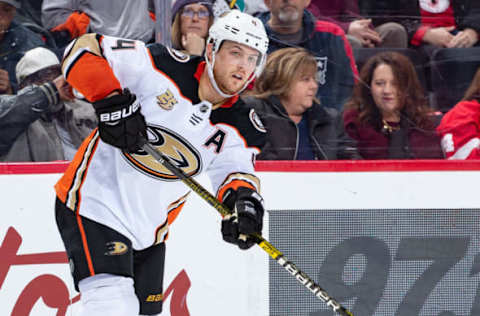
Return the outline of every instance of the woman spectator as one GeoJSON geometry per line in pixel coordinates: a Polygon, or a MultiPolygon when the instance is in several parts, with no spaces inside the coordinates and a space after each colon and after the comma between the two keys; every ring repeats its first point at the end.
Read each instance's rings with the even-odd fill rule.
{"type": "Polygon", "coordinates": [[[315,57],[303,48],[284,48],[271,53],[268,58],[265,70],[255,83],[253,96],[245,97],[246,103],[254,106],[256,112],[260,115],[261,123],[256,116],[255,112],[251,111],[251,121],[261,129],[263,123],[267,133],[266,144],[257,158],[261,160],[316,160],[351,159],[358,158],[354,142],[344,132],[341,117],[335,109],[321,106],[315,98],[318,87],[316,78],[317,64],[315,57]]]}
{"type": "Polygon", "coordinates": [[[172,47],[185,52],[191,55],[203,55],[204,50],[209,28],[213,22],[212,0],[176,0],[172,8],[172,18],[173,20],[171,29],[172,47]]]}
{"type": "Polygon", "coordinates": [[[410,60],[402,54],[393,52],[384,52],[371,57],[361,69],[359,82],[355,85],[353,97],[345,105],[344,119],[346,132],[357,141],[360,154],[364,159],[426,159],[443,158],[439,136],[434,129],[439,118],[428,105],[414,67],[410,60]]]}
{"type": "Polygon", "coordinates": [[[445,154],[448,159],[480,159],[480,71],[480,67],[476,73],[472,82],[466,92],[462,100],[458,103],[449,111],[445,115],[437,129],[442,138],[441,144],[445,154]]]}

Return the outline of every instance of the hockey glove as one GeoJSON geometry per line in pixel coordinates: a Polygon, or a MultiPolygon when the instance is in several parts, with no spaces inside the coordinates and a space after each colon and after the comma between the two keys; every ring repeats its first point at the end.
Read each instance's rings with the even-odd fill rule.
{"type": "Polygon", "coordinates": [[[225,193],[224,204],[234,211],[233,213],[224,217],[222,221],[222,226],[221,228],[223,239],[227,242],[235,244],[241,249],[247,249],[251,247],[256,243],[256,239],[250,234],[261,234],[263,225],[263,217],[264,211],[263,204],[263,200],[259,194],[253,190],[245,187],[241,187],[235,191],[232,188],[225,193]]]}
{"type": "Polygon", "coordinates": [[[104,142],[118,148],[131,152],[139,150],[144,140],[147,139],[146,130],[146,124],[144,116],[140,112],[141,107],[135,95],[130,93],[129,89],[124,89],[122,95],[116,95],[97,101],[93,103],[99,121],[98,126],[100,137],[104,142]]]}

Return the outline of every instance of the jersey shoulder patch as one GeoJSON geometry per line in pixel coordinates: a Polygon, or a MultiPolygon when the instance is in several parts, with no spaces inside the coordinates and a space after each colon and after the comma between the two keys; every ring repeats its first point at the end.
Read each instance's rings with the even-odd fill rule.
{"type": "Polygon", "coordinates": [[[253,126],[259,131],[263,133],[265,133],[267,132],[265,127],[264,127],[263,123],[258,115],[255,111],[255,109],[251,108],[249,114],[250,121],[251,121],[253,126]]]}
{"type": "Polygon", "coordinates": [[[171,57],[177,61],[182,63],[186,63],[187,62],[190,60],[190,55],[179,50],[173,48],[167,47],[167,50],[171,57]]]}

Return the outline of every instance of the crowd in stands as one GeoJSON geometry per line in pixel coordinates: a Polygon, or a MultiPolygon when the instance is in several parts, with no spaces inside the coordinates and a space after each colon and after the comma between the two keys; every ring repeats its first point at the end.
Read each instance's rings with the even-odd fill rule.
{"type": "MultiPolygon", "coordinates": [[[[208,30],[217,16],[226,10],[237,9],[256,16],[263,22],[269,38],[268,58],[264,71],[242,96],[247,105],[253,107],[258,114],[267,134],[267,142],[258,159],[269,160],[402,159],[479,159],[480,152],[480,1],[474,0],[251,0],[172,0],[170,37],[172,47],[180,54],[203,55],[208,39],[208,30]]],[[[97,126],[96,116],[90,104],[68,86],[61,73],[60,61],[68,44],[86,33],[96,33],[151,43],[155,43],[156,0],[122,0],[122,5],[114,6],[108,1],[88,0],[0,0],[0,161],[37,161],[70,160],[83,139],[97,126]]]]}

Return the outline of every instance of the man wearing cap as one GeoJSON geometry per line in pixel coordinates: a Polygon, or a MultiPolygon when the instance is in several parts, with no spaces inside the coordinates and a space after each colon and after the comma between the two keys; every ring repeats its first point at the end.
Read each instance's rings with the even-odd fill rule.
{"type": "Polygon", "coordinates": [[[61,74],[60,62],[54,53],[44,47],[37,47],[25,53],[16,66],[16,75],[20,90],[17,95],[0,95],[0,161],[39,161],[70,160],[83,140],[96,126],[96,116],[90,104],[79,100],[74,100],[70,87],[61,74]]]}
{"type": "Polygon", "coordinates": [[[44,46],[44,43],[40,37],[40,36],[19,24],[13,21],[17,8],[20,8],[20,0],[0,0],[0,94],[11,94],[15,92],[17,84],[15,76],[15,67],[17,63],[23,55],[24,52],[35,47],[44,46]]]}

